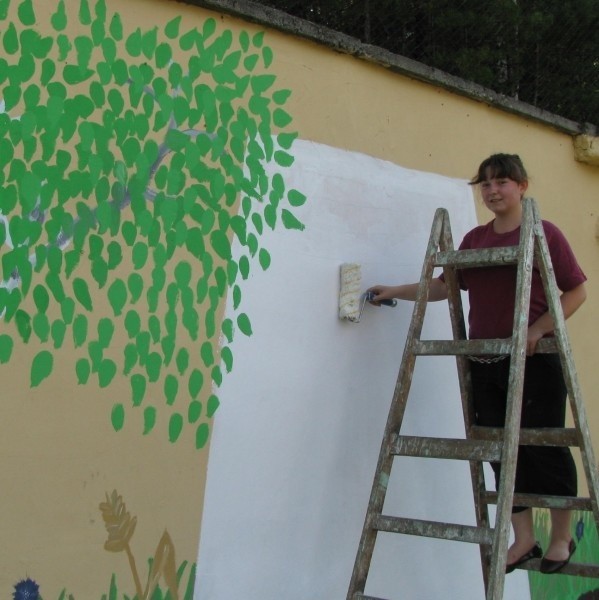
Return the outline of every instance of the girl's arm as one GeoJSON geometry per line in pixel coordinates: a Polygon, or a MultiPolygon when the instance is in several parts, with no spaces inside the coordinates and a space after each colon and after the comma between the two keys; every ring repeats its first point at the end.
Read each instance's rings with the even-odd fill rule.
{"type": "MultiPolygon", "coordinates": [[[[554,328],[553,319],[548,311],[542,315],[528,328],[527,343],[527,355],[534,354],[538,341],[546,334],[553,332],[554,328]]],[[[586,291],[584,282],[571,290],[564,292],[560,297],[560,301],[565,319],[569,318],[586,300],[586,291]]]]}
{"type": "MultiPolygon", "coordinates": [[[[411,301],[415,301],[419,283],[414,283],[394,286],[375,285],[367,290],[376,294],[371,303],[379,307],[382,300],[397,299],[411,301]]],[[[445,282],[437,278],[431,280],[429,291],[429,301],[438,301],[447,299],[447,288],[445,282]]]]}

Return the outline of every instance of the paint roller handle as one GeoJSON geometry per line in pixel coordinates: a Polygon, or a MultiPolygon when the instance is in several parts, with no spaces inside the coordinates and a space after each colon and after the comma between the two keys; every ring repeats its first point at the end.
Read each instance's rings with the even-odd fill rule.
{"type": "MultiPolygon", "coordinates": [[[[382,305],[391,307],[395,307],[397,304],[397,300],[395,299],[384,299],[386,300],[381,300],[378,302],[382,305]]],[[[372,301],[376,295],[375,293],[371,291],[367,291],[365,294],[365,299],[368,301],[372,301]]]]}

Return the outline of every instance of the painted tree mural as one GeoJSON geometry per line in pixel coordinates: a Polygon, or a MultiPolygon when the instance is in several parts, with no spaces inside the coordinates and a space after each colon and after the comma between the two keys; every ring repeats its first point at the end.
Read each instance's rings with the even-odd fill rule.
{"type": "Polygon", "coordinates": [[[115,431],[123,428],[131,411],[142,411],[144,435],[165,421],[169,439],[174,443],[186,427],[194,428],[196,448],[205,446],[219,398],[213,392],[233,365],[232,342],[236,334],[252,335],[250,317],[242,311],[242,284],[256,264],[267,270],[272,257],[259,241],[265,227],[303,228],[293,211],[306,201],[301,191],[286,188],[284,170],[293,163],[291,148],[297,134],[289,130],[292,119],[285,106],[291,91],[277,88],[271,48],[264,44],[264,33],[235,35],[210,19],[186,31],[179,16],[158,29],[126,31],[119,14],[108,14],[105,1],[58,1],[51,17],[52,36],[40,33],[32,0],[0,0],[0,227],[1,262],[0,310],[4,316],[0,336],[0,363],[10,364],[15,345],[37,340],[30,368],[30,386],[38,386],[52,374],[56,361],[73,359],[73,375],[81,386],[93,382],[106,389],[120,376],[130,381],[131,398],[116,399],[109,414],[115,431]],[[224,297],[232,295],[235,319],[221,319],[224,297]],[[238,261],[231,254],[235,237],[245,249],[238,261]],[[119,347],[114,342],[115,331],[126,331],[127,342],[119,347]],[[158,389],[161,403],[149,401],[147,390],[158,389]]]}

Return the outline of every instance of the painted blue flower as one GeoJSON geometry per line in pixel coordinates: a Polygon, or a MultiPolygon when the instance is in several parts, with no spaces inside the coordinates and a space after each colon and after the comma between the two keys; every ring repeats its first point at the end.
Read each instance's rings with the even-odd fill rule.
{"type": "Polygon", "coordinates": [[[578,541],[580,541],[584,534],[584,524],[582,518],[580,518],[577,524],[576,529],[576,536],[578,541]]]}
{"type": "Polygon", "coordinates": [[[39,600],[39,585],[32,580],[28,578],[26,580],[22,580],[14,586],[15,590],[13,594],[13,600],[39,600]]]}

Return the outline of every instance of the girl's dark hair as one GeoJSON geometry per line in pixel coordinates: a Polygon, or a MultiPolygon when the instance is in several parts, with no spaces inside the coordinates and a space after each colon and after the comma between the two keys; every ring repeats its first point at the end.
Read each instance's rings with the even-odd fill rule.
{"type": "Polygon", "coordinates": [[[509,154],[500,153],[492,155],[480,164],[476,176],[471,179],[470,185],[475,185],[492,178],[507,178],[520,183],[528,182],[528,176],[523,164],[519,156],[515,154],[509,154]]]}

